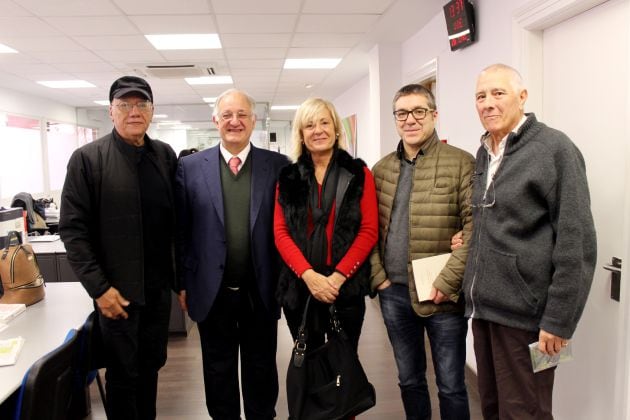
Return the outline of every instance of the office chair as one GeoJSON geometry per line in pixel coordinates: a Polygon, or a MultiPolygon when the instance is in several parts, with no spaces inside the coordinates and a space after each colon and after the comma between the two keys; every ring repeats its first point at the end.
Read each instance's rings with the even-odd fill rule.
{"type": "Polygon", "coordinates": [[[70,412],[74,418],[84,418],[90,413],[91,409],[89,386],[96,379],[99,392],[106,415],[107,415],[107,410],[105,389],[100,375],[98,369],[104,367],[104,361],[102,353],[103,344],[96,313],[94,310],[87,318],[84,324],[79,331],[80,339],[80,343],[79,366],[76,373],[76,378],[75,395],[70,412]]]}
{"type": "Polygon", "coordinates": [[[73,398],[74,376],[76,365],[76,359],[79,349],[79,337],[76,330],[72,329],[68,334],[65,341],[61,346],[37,360],[26,373],[19,392],[15,410],[14,420],[60,420],[69,418],[68,411],[73,398]]]}

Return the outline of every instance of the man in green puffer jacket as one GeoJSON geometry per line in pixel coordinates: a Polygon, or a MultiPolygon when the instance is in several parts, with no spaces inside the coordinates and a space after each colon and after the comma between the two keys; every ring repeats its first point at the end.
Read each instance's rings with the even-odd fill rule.
{"type": "Polygon", "coordinates": [[[463,315],[464,306],[460,296],[462,281],[468,250],[467,243],[471,233],[470,185],[475,160],[469,153],[441,142],[435,130],[435,123],[438,115],[433,94],[421,85],[413,84],[401,88],[394,97],[394,115],[401,140],[396,150],[379,161],[373,169],[379,208],[379,243],[372,255],[372,290],[378,293],[382,312],[397,363],[402,399],[407,419],[431,419],[431,406],[426,380],[425,329],[429,338],[437,378],[441,419],[469,419],[468,398],[464,380],[467,322],[463,315]],[[455,250],[433,283],[429,299],[419,300],[411,267],[412,260],[450,252],[451,237],[462,229],[464,237],[464,246],[455,250]]]}

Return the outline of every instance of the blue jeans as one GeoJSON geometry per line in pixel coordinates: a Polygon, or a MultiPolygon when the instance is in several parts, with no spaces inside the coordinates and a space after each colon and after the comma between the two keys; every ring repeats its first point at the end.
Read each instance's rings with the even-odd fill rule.
{"type": "Polygon", "coordinates": [[[399,384],[405,412],[408,420],[431,420],[431,406],[426,377],[426,361],[424,335],[426,329],[432,353],[440,404],[441,420],[466,420],[470,418],[464,372],[466,351],[467,321],[461,313],[438,313],[428,317],[420,317],[413,311],[408,286],[393,284],[379,293],[382,314],[393,349],[399,375],[399,384]]]}

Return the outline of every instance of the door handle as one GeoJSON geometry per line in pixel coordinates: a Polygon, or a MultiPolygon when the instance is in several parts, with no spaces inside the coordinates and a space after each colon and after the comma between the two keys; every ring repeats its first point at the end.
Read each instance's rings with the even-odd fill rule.
{"type": "Polygon", "coordinates": [[[612,262],[603,266],[604,269],[611,272],[611,287],[610,298],[619,302],[620,300],[620,288],[621,270],[622,260],[616,257],[612,257],[612,262]]]}

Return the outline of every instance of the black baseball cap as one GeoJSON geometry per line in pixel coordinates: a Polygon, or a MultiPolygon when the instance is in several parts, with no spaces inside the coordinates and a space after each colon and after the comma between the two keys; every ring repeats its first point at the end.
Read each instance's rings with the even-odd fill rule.
{"type": "Polygon", "coordinates": [[[131,93],[137,93],[153,103],[153,97],[152,90],[147,81],[139,77],[131,76],[123,76],[115,81],[111,86],[109,96],[110,104],[114,98],[120,98],[131,93]]]}

